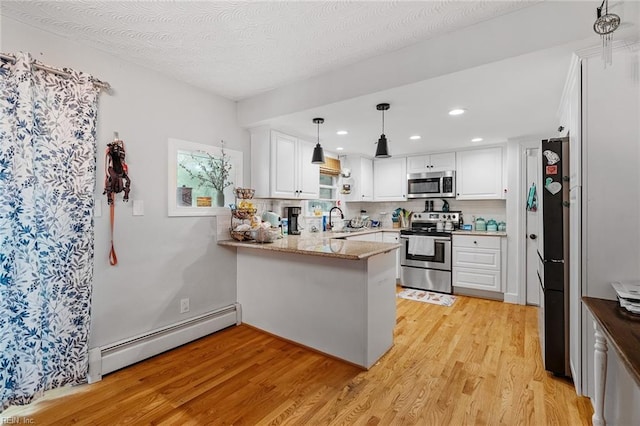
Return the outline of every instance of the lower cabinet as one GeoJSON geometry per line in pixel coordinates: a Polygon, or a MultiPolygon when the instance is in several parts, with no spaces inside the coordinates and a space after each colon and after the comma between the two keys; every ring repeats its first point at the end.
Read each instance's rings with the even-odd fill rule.
{"type": "MultiPolygon", "coordinates": [[[[347,240],[364,241],[380,242],[391,243],[400,243],[400,232],[381,232],[369,233],[365,234],[346,237],[347,240]]],[[[396,280],[400,280],[400,248],[396,252],[396,280]]]]}
{"type": "Polygon", "coordinates": [[[351,236],[350,236],[346,238],[347,240],[360,241],[382,242],[382,232],[377,232],[373,233],[369,233],[361,235],[351,236]]]}
{"type": "MultiPolygon", "coordinates": [[[[400,232],[382,232],[382,242],[389,243],[400,243],[400,232]]],[[[400,250],[403,248],[399,248],[396,252],[396,280],[399,280],[401,271],[400,262],[400,250]]]]}
{"type": "Polygon", "coordinates": [[[497,292],[503,291],[502,286],[501,257],[501,236],[492,236],[454,235],[452,239],[452,283],[454,287],[458,287],[497,292]]]}

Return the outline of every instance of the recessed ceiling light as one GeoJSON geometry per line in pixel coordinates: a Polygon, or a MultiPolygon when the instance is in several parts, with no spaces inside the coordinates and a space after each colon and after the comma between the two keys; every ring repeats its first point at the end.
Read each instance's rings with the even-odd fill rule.
{"type": "Polygon", "coordinates": [[[421,139],[421,136],[419,135],[413,135],[412,137],[411,135],[409,139],[412,140],[417,140],[421,139]]]}
{"type": "Polygon", "coordinates": [[[449,115],[450,115],[454,116],[463,114],[467,111],[464,109],[453,109],[449,111],[449,115]]]}
{"type": "Polygon", "coordinates": [[[338,135],[347,135],[348,133],[348,131],[344,130],[340,130],[335,133],[338,135]]]}
{"type": "Polygon", "coordinates": [[[337,147],[336,149],[337,151],[341,151],[345,148],[341,147],[337,147]]]}
{"type": "Polygon", "coordinates": [[[476,137],[478,138],[475,138],[471,139],[471,142],[480,142],[484,139],[482,138],[476,137]]]}

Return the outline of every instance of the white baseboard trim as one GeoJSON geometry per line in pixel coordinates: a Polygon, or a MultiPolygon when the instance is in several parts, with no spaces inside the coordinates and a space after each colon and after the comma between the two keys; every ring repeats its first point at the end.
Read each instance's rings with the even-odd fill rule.
{"type": "Polygon", "coordinates": [[[90,349],[89,354],[89,370],[87,378],[90,384],[101,380],[103,375],[122,368],[187,343],[233,325],[241,324],[241,306],[237,303],[232,305],[168,326],[135,336],[101,347],[90,349]]]}
{"type": "Polygon", "coordinates": [[[517,304],[521,304],[519,300],[519,298],[517,294],[509,293],[505,293],[504,296],[504,302],[506,303],[517,304]]]}

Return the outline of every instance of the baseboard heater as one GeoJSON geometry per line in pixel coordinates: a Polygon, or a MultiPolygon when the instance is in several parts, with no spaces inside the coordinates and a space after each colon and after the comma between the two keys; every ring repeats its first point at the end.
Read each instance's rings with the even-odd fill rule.
{"type": "Polygon", "coordinates": [[[103,375],[122,368],[197,339],[235,324],[241,324],[241,305],[237,303],[232,305],[177,323],[101,347],[90,349],[89,354],[89,369],[87,379],[90,384],[101,380],[103,375]]]}

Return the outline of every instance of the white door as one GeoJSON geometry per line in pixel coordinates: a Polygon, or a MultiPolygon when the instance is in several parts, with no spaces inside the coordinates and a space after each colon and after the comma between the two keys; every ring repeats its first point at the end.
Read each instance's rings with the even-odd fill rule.
{"type": "Polygon", "coordinates": [[[298,140],[298,160],[296,166],[298,167],[297,174],[299,182],[298,192],[297,197],[305,199],[317,199],[319,196],[319,166],[316,164],[311,164],[311,159],[313,154],[314,144],[300,140],[298,140]]]}
{"type": "Polygon", "coordinates": [[[537,276],[538,264],[538,250],[540,231],[539,227],[541,211],[540,206],[540,199],[542,195],[540,191],[540,174],[539,170],[541,166],[540,150],[537,148],[530,148],[526,150],[526,162],[527,192],[525,202],[527,202],[532,185],[535,184],[535,189],[538,201],[536,210],[527,209],[526,214],[526,230],[527,234],[526,253],[526,304],[540,306],[541,291],[539,281],[537,276]]]}
{"type": "Polygon", "coordinates": [[[362,174],[361,177],[362,201],[371,201],[373,198],[373,161],[365,158],[361,158],[361,170],[362,174]]]}
{"type": "Polygon", "coordinates": [[[456,168],[456,156],[455,152],[448,153],[432,154],[430,157],[430,171],[435,172],[455,170],[456,168]]]}
{"type": "Polygon", "coordinates": [[[297,184],[295,178],[297,155],[296,147],[298,139],[278,132],[272,132],[271,159],[271,197],[292,198],[296,197],[297,184]]]}
{"type": "Polygon", "coordinates": [[[456,186],[457,194],[456,198],[460,200],[501,199],[503,195],[502,187],[503,183],[502,171],[503,163],[501,147],[495,147],[475,150],[457,152],[456,157],[457,164],[456,171],[456,186]]]}
{"type": "Polygon", "coordinates": [[[406,188],[407,184],[406,171],[406,160],[403,156],[398,158],[374,160],[374,200],[379,201],[406,201],[406,188]]]}

